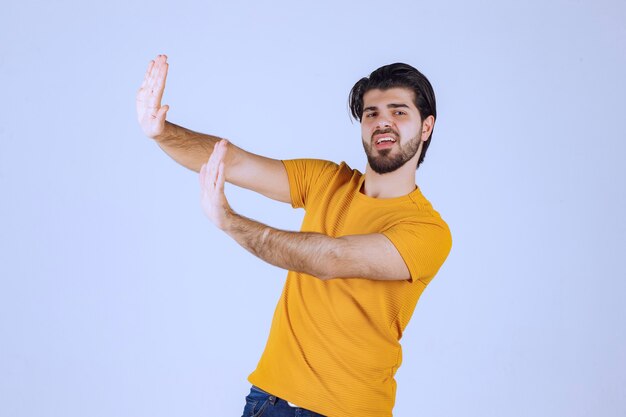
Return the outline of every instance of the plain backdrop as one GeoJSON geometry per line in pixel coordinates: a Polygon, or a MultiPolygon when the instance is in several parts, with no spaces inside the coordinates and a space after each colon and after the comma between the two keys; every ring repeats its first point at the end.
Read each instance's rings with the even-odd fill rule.
{"type": "MultiPolygon", "coordinates": [[[[365,165],[358,124],[349,120],[346,96],[355,82],[379,66],[400,61],[414,65],[428,76],[436,90],[439,116],[426,159],[415,180],[451,228],[454,243],[449,258],[422,297],[403,338],[404,362],[397,374],[398,390],[394,416],[520,416],[626,416],[626,267],[626,170],[623,159],[626,152],[626,3],[617,0],[503,1],[282,1],[4,1],[0,13],[0,416],[49,416],[77,417],[240,416],[249,385],[246,379],[259,359],[286,273],[255,258],[212,226],[200,210],[198,175],[176,164],[139,130],[133,101],[149,61],[161,52],[169,55],[170,69],[164,101],[171,106],[168,119],[192,129],[224,136],[247,150],[276,158],[308,157],[344,161],[362,171],[365,165]]],[[[226,191],[234,210],[279,228],[298,230],[303,212],[231,186],[226,191]]]]}

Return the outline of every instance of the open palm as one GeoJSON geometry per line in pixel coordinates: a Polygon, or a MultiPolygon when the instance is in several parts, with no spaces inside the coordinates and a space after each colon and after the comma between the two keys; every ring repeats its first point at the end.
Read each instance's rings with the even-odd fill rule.
{"type": "Polygon", "coordinates": [[[165,86],[168,68],[167,59],[167,55],[158,55],[156,59],[150,62],[141,86],[137,94],[136,101],[137,115],[139,123],[145,135],[149,137],[154,138],[163,133],[165,124],[166,114],[169,109],[167,105],[161,106],[161,102],[165,86]]]}
{"type": "Polygon", "coordinates": [[[206,164],[202,165],[199,176],[201,187],[201,204],[204,212],[209,219],[219,228],[223,230],[227,227],[228,221],[228,214],[233,212],[232,211],[224,193],[225,178],[224,171],[224,160],[228,151],[228,142],[224,140],[220,140],[215,144],[214,149],[206,164]]]}

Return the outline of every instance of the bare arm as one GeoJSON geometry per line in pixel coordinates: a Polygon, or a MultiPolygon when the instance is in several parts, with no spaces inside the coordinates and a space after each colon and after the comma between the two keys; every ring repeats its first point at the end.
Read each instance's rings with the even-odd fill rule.
{"type": "MultiPolygon", "coordinates": [[[[161,105],[169,65],[165,55],[159,55],[155,60],[150,62],[142,84],[137,94],[136,102],[138,121],[145,135],[155,140],[164,151],[177,162],[197,173],[210,156],[215,145],[221,138],[193,131],[166,121],[166,117],[169,105],[161,105]]],[[[282,202],[290,202],[289,185],[285,168],[280,160],[268,158],[248,152],[230,143],[228,155],[224,162],[228,169],[228,176],[226,180],[238,186],[246,188],[282,202]]]]}
{"type": "Polygon", "coordinates": [[[355,235],[333,238],[323,234],[307,232],[290,232],[273,228],[235,213],[230,207],[224,195],[225,158],[227,149],[224,143],[218,143],[215,151],[206,165],[202,167],[200,174],[202,189],[202,205],[206,214],[213,223],[254,255],[271,264],[289,270],[306,273],[321,279],[358,277],[380,280],[406,280],[410,278],[410,273],[401,255],[392,243],[382,234],[355,235]]]}
{"type": "Polygon", "coordinates": [[[248,251],[266,262],[284,269],[306,273],[324,280],[335,278],[366,278],[378,280],[409,280],[410,273],[400,254],[390,241],[383,234],[353,235],[335,238],[319,233],[283,231],[263,224],[230,211],[227,215],[224,231],[248,251]]]}

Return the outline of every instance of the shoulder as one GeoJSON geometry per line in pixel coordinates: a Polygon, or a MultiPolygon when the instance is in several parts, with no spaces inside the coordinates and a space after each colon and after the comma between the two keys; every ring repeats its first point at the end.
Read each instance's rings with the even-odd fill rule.
{"type": "Polygon", "coordinates": [[[290,178],[298,177],[313,182],[317,182],[321,180],[322,183],[335,179],[348,179],[354,176],[363,176],[358,170],[353,169],[344,162],[336,163],[332,161],[320,159],[301,158],[297,159],[293,159],[281,160],[290,178]]]}
{"type": "Polygon", "coordinates": [[[317,159],[291,159],[282,161],[285,167],[289,181],[292,205],[295,208],[307,206],[309,202],[314,201],[321,195],[340,186],[350,181],[355,171],[349,168],[345,162],[338,164],[332,161],[317,159]]]}

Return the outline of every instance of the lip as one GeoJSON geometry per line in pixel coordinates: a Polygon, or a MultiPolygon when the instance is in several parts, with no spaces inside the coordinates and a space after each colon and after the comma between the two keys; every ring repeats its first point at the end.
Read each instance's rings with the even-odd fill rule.
{"type": "Polygon", "coordinates": [[[395,147],[396,143],[395,141],[383,141],[385,142],[378,143],[374,142],[373,147],[378,150],[389,149],[395,147]]]}
{"type": "Polygon", "coordinates": [[[376,142],[382,138],[387,138],[385,137],[392,138],[396,143],[398,140],[398,135],[394,130],[390,128],[385,128],[387,129],[376,129],[373,133],[371,137],[374,142],[376,142]]]}
{"type": "Polygon", "coordinates": [[[389,133],[385,133],[383,134],[377,134],[372,136],[372,139],[375,145],[388,144],[393,144],[397,142],[397,137],[395,134],[389,133]],[[380,140],[385,138],[389,138],[393,140],[391,142],[387,141],[387,142],[378,143],[379,139],[380,140]]]}

